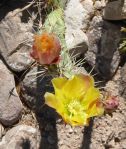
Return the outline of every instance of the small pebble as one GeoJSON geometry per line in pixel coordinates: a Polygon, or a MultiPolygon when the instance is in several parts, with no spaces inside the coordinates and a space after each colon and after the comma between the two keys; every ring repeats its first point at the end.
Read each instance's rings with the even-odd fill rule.
{"type": "Polygon", "coordinates": [[[96,7],[94,8],[98,10],[102,9],[102,3],[100,1],[96,1],[94,7],[96,7]]]}
{"type": "Polygon", "coordinates": [[[120,132],[118,136],[121,140],[126,139],[126,131],[121,131],[123,132],[120,132]]]}

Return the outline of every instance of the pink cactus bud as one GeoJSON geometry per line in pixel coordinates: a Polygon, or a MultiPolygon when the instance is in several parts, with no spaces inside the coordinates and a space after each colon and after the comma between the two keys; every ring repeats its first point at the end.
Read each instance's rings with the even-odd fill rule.
{"type": "Polygon", "coordinates": [[[117,96],[112,96],[110,94],[104,104],[105,109],[108,111],[111,110],[109,111],[117,109],[118,105],[119,107],[119,102],[117,98],[117,96]]]}

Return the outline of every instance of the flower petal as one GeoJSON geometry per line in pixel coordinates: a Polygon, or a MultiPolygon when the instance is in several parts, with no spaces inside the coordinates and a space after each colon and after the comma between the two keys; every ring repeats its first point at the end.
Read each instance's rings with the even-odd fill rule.
{"type": "Polygon", "coordinates": [[[96,101],[95,101],[92,103],[91,104],[89,107],[89,109],[87,111],[88,117],[99,116],[103,114],[104,113],[104,109],[101,103],[100,104],[98,100],[96,101]]]}
{"type": "Polygon", "coordinates": [[[45,104],[46,104],[51,107],[56,109],[58,107],[58,103],[54,94],[46,92],[44,96],[45,98],[45,104]]]}
{"type": "Polygon", "coordinates": [[[62,116],[64,121],[69,124],[73,126],[77,126],[88,125],[88,115],[87,114],[83,112],[84,113],[80,113],[76,115],[72,116],[71,116],[67,114],[65,114],[62,116]]]}
{"type": "Polygon", "coordinates": [[[59,77],[61,78],[56,78],[52,79],[52,83],[54,87],[54,89],[58,88],[56,89],[62,89],[65,84],[67,81],[67,79],[63,77],[59,77]]]}
{"type": "Polygon", "coordinates": [[[52,81],[53,86],[55,91],[55,95],[59,100],[60,98],[60,102],[61,100],[63,104],[66,104],[67,102],[67,100],[64,95],[62,89],[64,85],[65,85],[68,80],[65,78],[62,77],[58,78],[54,78],[52,81]]]}
{"type": "Polygon", "coordinates": [[[93,86],[94,82],[92,78],[93,77],[87,76],[89,75],[85,75],[79,74],[81,75],[76,75],[66,83],[63,89],[64,91],[65,96],[71,99],[71,98],[75,98],[79,100],[81,96],[85,94],[89,87],[93,86]]]}
{"type": "Polygon", "coordinates": [[[93,87],[92,87],[90,88],[89,88],[84,97],[82,101],[81,101],[83,105],[84,110],[86,110],[90,107],[88,106],[93,102],[97,100],[95,99],[100,99],[100,93],[98,89],[93,87]]]}
{"type": "Polygon", "coordinates": [[[76,126],[87,125],[88,123],[87,124],[88,121],[87,120],[88,116],[87,118],[88,115],[87,114],[83,112],[84,113],[76,115],[71,118],[71,124],[72,126],[76,126]]]}
{"type": "Polygon", "coordinates": [[[56,109],[56,110],[59,114],[63,114],[62,113],[64,110],[64,106],[61,99],[61,102],[60,99],[57,99],[54,94],[48,93],[49,92],[45,93],[44,98],[45,96],[45,104],[46,104],[51,107],[55,109],[56,109]]]}

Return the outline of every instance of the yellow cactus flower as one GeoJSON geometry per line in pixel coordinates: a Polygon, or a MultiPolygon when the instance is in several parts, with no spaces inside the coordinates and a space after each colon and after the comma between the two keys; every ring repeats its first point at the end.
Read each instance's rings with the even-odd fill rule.
{"type": "Polygon", "coordinates": [[[94,86],[94,78],[88,75],[78,74],[69,79],[65,78],[66,77],[61,77],[52,79],[52,83],[54,88],[55,94],[49,93],[45,93],[45,104],[55,109],[62,117],[65,122],[68,123],[73,126],[88,125],[88,124],[90,117],[102,115],[104,111],[101,100],[100,99],[100,91],[96,88],[94,86]]]}

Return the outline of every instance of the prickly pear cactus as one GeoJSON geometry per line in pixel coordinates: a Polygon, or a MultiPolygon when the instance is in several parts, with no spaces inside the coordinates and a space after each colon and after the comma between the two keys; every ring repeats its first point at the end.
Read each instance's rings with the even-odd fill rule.
{"type": "Polygon", "coordinates": [[[45,32],[53,33],[57,35],[60,40],[61,46],[62,47],[61,58],[59,65],[60,74],[67,77],[68,78],[70,78],[73,74],[74,76],[75,71],[74,70],[75,65],[74,58],[69,54],[69,50],[66,45],[65,38],[65,28],[64,15],[64,11],[63,9],[65,5],[66,1],[67,0],[60,2],[62,1],[56,0],[50,0],[49,2],[51,5],[51,3],[56,6],[57,6],[57,9],[53,10],[55,11],[52,11],[48,14],[42,29],[39,31],[40,33],[45,32]]]}
{"type": "MultiPolygon", "coordinates": [[[[123,38],[121,43],[119,49],[121,53],[126,53],[126,38],[123,38]]],[[[125,32],[126,35],[126,28],[122,27],[121,31],[124,32],[125,32]]]]}
{"type": "Polygon", "coordinates": [[[58,8],[59,7],[63,9],[65,9],[65,8],[67,1],[68,0],[48,0],[48,4],[51,8],[53,5],[54,8],[58,8]]]}

